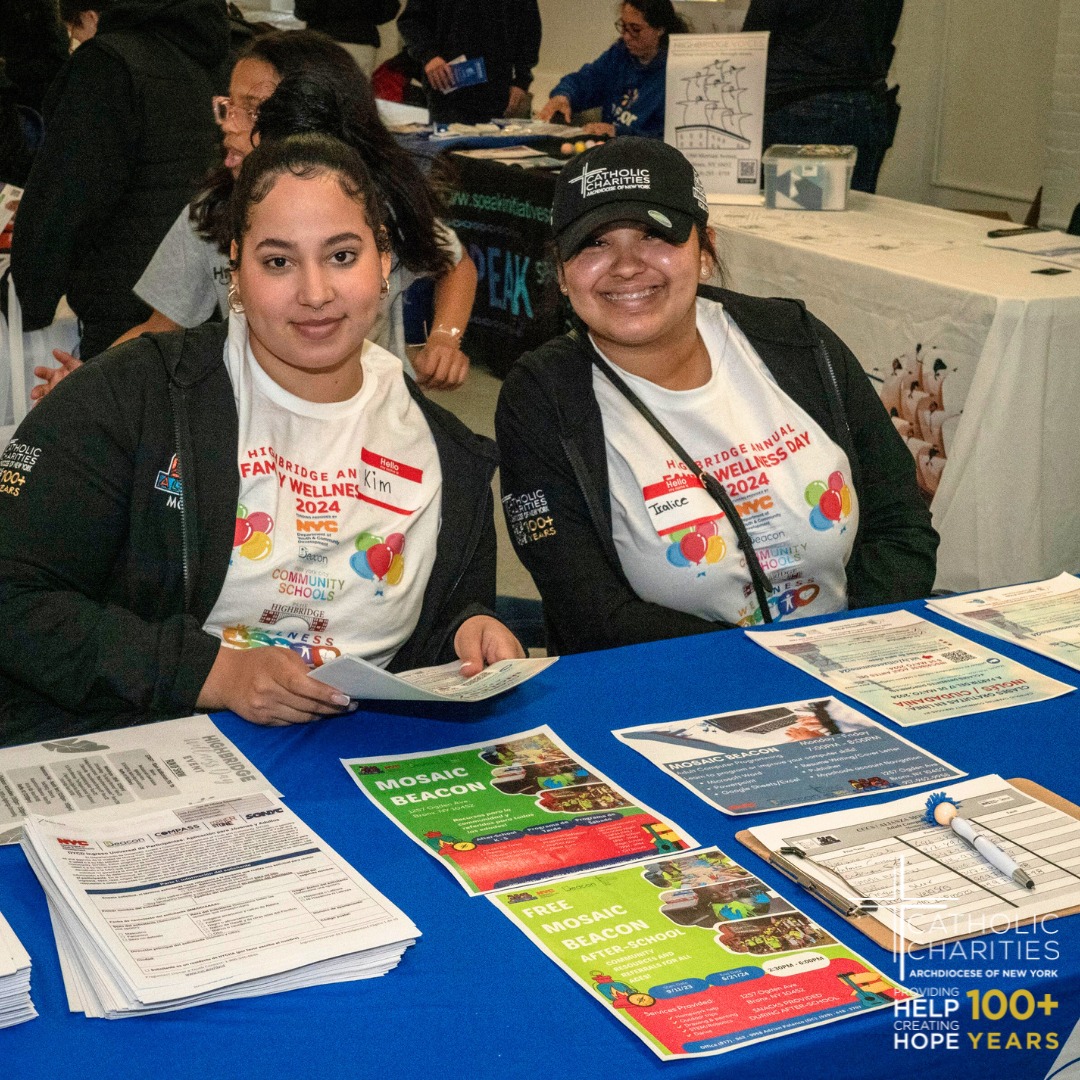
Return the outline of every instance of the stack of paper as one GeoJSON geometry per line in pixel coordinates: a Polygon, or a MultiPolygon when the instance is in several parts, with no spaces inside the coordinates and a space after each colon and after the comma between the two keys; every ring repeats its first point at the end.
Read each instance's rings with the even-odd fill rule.
{"type": "Polygon", "coordinates": [[[261,794],[131,817],[124,822],[89,822],[79,813],[58,820],[31,815],[24,824],[23,849],[48,898],[70,1009],[92,1016],[112,1018],[184,1008],[214,1000],[255,996],[310,985],[375,977],[389,972],[420,933],[409,919],[358,874],[276,798],[261,794]]]}
{"type": "Polygon", "coordinates": [[[37,1014],[30,997],[30,957],[0,912],[0,1028],[6,1028],[34,1018],[37,1014]]]}

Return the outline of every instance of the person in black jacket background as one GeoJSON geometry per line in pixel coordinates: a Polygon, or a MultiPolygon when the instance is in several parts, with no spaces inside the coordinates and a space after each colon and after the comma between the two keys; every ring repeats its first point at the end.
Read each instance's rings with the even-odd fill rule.
{"type": "Polygon", "coordinates": [[[65,293],[82,326],[81,353],[86,360],[104,349],[124,330],[146,319],[151,311],[131,290],[170,226],[220,152],[211,108],[212,95],[225,91],[229,64],[229,22],[224,0],[119,0],[101,13],[96,33],[75,51],[53,85],[45,102],[46,136],[30,174],[13,233],[12,273],[23,308],[24,328],[34,330],[50,324],[58,301],[65,293]]]}
{"type": "Polygon", "coordinates": [[[899,116],[896,88],[888,89],[886,80],[894,52],[892,43],[901,15],[904,0],[751,0],[743,31],[770,31],[767,70],[763,144],[848,144],[857,146],[858,155],[850,186],[873,194],[884,155],[892,143],[899,116]]]}
{"type": "Polygon", "coordinates": [[[304,21],[308,29],[325,33],[347,49],[365,74],[370,78],[374,70],[376,52],[381,43],[378,27],[393,20],[397,16],[401,0],[296,0],[294,11],[296,18],[304,21]]]}
{"type": "Polygon", "coordinates": [[[533,69],[538,59],[541,37],[541,23],[537,0],[408,0],[397,26],[409,53],[424,67],[428,105],[433,122],[479,123],[507,115],[519,115],[526,105],[533,69]],[[452,76],[448,64],[462,55],[467,59],[484,58],[488,82],[452,90],[452,76]]]}

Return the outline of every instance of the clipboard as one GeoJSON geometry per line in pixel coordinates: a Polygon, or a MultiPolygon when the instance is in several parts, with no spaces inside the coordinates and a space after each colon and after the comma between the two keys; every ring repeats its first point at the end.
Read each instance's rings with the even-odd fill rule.
{"type": "MultiPolygon", "coordinates": [[[[805,879],[794,872],[791,861],[770,850],[747,830],[741,830],[734,835],[738,841],[798,886],[824,903],[850,925],[880,946],[896,954],[901,950],[901,939],[890,929],[874,917],[874,909],[860,910],[851,906],[846,900],[813,879],[805,879]]],[[[1036,783],[1021,777],[1006,780],[1024,794],[1036,799],[1069,816],[1080,821],[1080,807],[1036,783]]],[[[942,937],[934,945],[986,935],[991,930],[942,937]]],[[[1080,904],[1053,912],[1058,918],[1080,913],[1080,904]]],[[[1046,915],[1021,918],[1010,926],[1026,926],[1046,915]]],[[[929,947],[915,942],[903,942],[903,949],[908,952],[929,947]]]]}

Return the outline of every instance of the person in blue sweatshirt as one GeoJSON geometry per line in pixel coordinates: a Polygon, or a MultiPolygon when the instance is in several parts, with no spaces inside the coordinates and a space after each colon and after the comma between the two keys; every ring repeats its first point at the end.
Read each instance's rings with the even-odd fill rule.
{"type": "Polygon", "coordinates": [[[545,122],[559,115],[569,122],[571,114],[598,107],[602,110],[600,122],[585,125],[587,133],[610,136],[629,135],[664,138],[665,76],[668,38],[671,33],[688,33],[689,25],[674,10],[671,0],[635,0],[622,4],[616,25],[620,38],[598,58],[560,80],[538,117],[545,122]]]}

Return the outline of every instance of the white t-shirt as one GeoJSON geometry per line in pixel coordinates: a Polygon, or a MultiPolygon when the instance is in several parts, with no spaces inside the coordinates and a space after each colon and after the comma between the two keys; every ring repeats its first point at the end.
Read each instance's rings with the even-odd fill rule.
{"type": "Polygon", "coordinates": [[[384,667],[416,627],[434,559],[441,516],[441,469],[436,447],[425,418],[405,386],[400,360],[368,341],[363,349],[363,386],[349,401],[313,404],[286,392],[265,373],[251,353],[244,317],[232,314],[224,358],[233,387],[239,420],[238,463],[240,494],[232,556],[223,587],[204,628],[235,648],[285,644],[316,667],[338,655],[357,655],[384,667]]]}
{"type": "MultiPolygon", "coordinates": [[[[179,325],[188,328],[200,325],[218,313],[223,317],[228,313],[229,261],[214,244],[197,234],[186,206],[164,238],[134,288],[135,293],[145,302],[179,325]]],[[[404,292],[422,276],[406,268],[395,255],[388,279],[389,293],[382,301],[378,318],[369,336],[373,341],[401,359],[410,375],[415,374],[408,362],[403,318],[404,292]]],[[[436,221],[439,243],[449,254],[454,265],[461,261],[463,249],[455,231],[436,221]]]]}
{"type": "MultiPolygon", "coordinates": [[[[847,605],[845,568],[858,526],[858,510],[847,456],[803,409],[781,389],[747,339],[718,303],[698,300],[698,328],[709,353],[713,373],[707,385],[687,391],[670,391],[619,369],[619,374],[701,466],[724,484],[749,533],[763,570],[773,585],[770,603],[774,618],[793,618],[844,610],[847,605]]],[[[744,625],[759,623],[761,616],[745,561],[730,523],[700,482],[598,368],[592,381],[603,419],[616,551],[630,583],[640,598],[709,619],[744,625]]]]}

